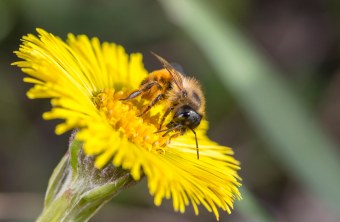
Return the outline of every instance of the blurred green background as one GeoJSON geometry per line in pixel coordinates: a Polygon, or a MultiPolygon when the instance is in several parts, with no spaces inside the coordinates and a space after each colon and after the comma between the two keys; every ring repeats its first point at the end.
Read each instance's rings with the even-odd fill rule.
{"type": "MultiPolygon", "coordinates": [[[[340,4],[335,1],[307,0],[240,0],[236,1],[164,0],[157,1],[149,0],[61,0],[57,1],[35,0],[0,0],[0,169],[0,221],[33,221],[42,209],[43,195],[51,172],[66,151],[69,134],[57,137],[54,133],[55,121],[43,121],[40,114],[50,109],[48,100],[28,100],[24,94],[30,86],[22,82],[23,75],[18,68],[9,65],[17,60],[12,52],[18,48],[21,36],[30,33],[35,33],[35,28],[40,27],[65,39],[68,32],[99,37],[101,41],[111,41],[122,45],[130,52],[143,52],[145,67],[150,71],[161,67],[149,52],[154,51],[168,60],[181,64],[185,72],[198,78],[203,85],[207,99],[207,113],[210,124],[209,136],[221,144],[234,148],[236,158],[242,162],[243,193],[244,200],[236,203],[235,210],[230,216],[223,212],[220,221],[285,221],[332,222],[340,221],[340,160],[339,155],[340,133],[340,36],[339,21],[340,4]]],[[[214,216],[201,207],[200,217],[195,217],[190,207],[184,215],[173,212],[171,202],[167,201],[160,207],[155,207],[144,181],[136,186],[122,193],[97,214],[91,221],[215,221],[214,216]]]]}

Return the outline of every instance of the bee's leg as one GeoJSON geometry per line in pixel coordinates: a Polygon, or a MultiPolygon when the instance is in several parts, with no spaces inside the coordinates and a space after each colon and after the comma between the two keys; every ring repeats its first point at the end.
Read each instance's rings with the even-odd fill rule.
{"type": "MultiPolygon", "coordinates": [[[[178,137],[178,136],[182,136],[183,135],[185,131],[184,130],[180,130],[180,132],[178,132],[170,136],[167,142],[167,144],[170,144],[171,140],[178,137]]],[[[169,133],[167,131],[163,136],[165,136],[169,133]]]]}
{"type": "Polygon", "coordinates": [[[151,102],[138,116],[139,117],[141,116],[147,112],[159,101],[164,98],[164,94],[160,94],[156,96],[151,102]]]}
{"type": "Polygon", "coordinates": [[[158,82],[157,81],[153,81],[151,82],[146,83],[142,85],[141,85],[140,89],[135,91],[131,93],[128,97],[120,99],[121,100],[126,101],[124,100],[129,100],[135,98],[141,94],[145,92],[146,92],[152,88],[152,86],[157,85],[159,86],[157,87],[160,87],[158,82]]]}
{"type": "Polygon", "coordinates": [[[161,130],[163,124],[166,118],[174,108],[174,106],[170,106],[166,111],[162,117],[158,131],[159,130],[161,130]]]}
{"type": "Polygon", "coordinates": [[[124,101],[129,100],[135,98],[141,94],[143,92],[141,90],[137,90],[133,92],[128,96],[128,97],[120,99],[120,100],[124,101]]]}

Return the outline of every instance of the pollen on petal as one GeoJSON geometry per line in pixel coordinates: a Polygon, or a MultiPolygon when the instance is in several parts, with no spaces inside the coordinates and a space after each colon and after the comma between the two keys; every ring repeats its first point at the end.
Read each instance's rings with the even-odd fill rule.
{"type": "MultiPolygon", "coordinates": [[[[168,141],[168,137],[164,137],[159,134],[154,134],[157,130],[157,123],[153,117],[149,115],[144,117],[139,117],[138,114],[141,110],[141,106],[125,103],[119,100],[125,95],[121,92],[116,92],[111,89],[106,89],[101,92],[97,94],[93,100],[97,108],[107,120],[111,127],[122,134],[127,140],[140,147],[152,152],[159,152],[159,149],[163,149],[157,144],[164,144],[168,141]]],[[[115,162],[116,163],[121,162],[119,156],[117,156],[115,162]]]]}

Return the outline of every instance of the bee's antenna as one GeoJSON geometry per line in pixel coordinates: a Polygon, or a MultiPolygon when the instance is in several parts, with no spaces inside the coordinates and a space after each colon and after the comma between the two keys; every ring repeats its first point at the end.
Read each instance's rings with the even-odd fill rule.
{"type": "Polygon", "coordinates": [[[196,134],[197,133],[193,130],[195,129],[190,128],[190,130],[194,133],[196,145],[197,153],[197,159],[199,159],[199,153],[198,142],[196,134]]]}

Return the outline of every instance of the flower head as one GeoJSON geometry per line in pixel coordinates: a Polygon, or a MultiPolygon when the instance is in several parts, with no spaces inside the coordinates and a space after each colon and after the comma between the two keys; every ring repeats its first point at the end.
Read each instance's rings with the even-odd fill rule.
{"type": "Polygon", "coordinates": [[[56,133],[61,134],[71,129],[80,129],[75,138],[85,143],[83,147],[86,154],[96,156],[95,161],[96,166],[100,168],[110,163],[129,170],[134,180],[139,180],[143,175],[147,176],[149,191],[154,197],[155,204],[159,206],[164,198],[168,199],[172,198],[174,209],[181,212],[185,212],[185,207],[191,203],[196,214],[198,214],[198,205],[202,204],[208,211],[212,211],[218,220],[219,215],[218,208],[230,213],[234,200],[241,198],[238,188],[240,184],[240,178],[237,173],[239,169],[239,162],[232,157],[233,152],[231,148],[218,145],[207,138],[206,134],[208,122],[204,119],[196,130],[199,143],[200,157],[198,161],[196,154],[195,138],[190,132],[168,142],[169,138],[156,133],[160,119],[160,115],[165,109],[164,104],[160,103],[143,116],[138,116],[145,99],[138,99],[127,103],[120,100],[139,87],[140,83],[148,74],[143,66],[141,54],[137,53],[128,55],[122,46],[105,42],[101,44],[97,38],[90,39],[84,35],[76,36],[69,34],[66,42],[55,36],[41,29],[37,29],[38,36],[30,34],[22,38],[23,42],[19,50],[15,52],[22,61],[15,62],[28,76],[23,80],[34,85],[26,94],[30,99],[43,98],[51,98],[52,110],[43,114],[43,119],[61,119],[65,121],[56,126],[56,133]]]}

